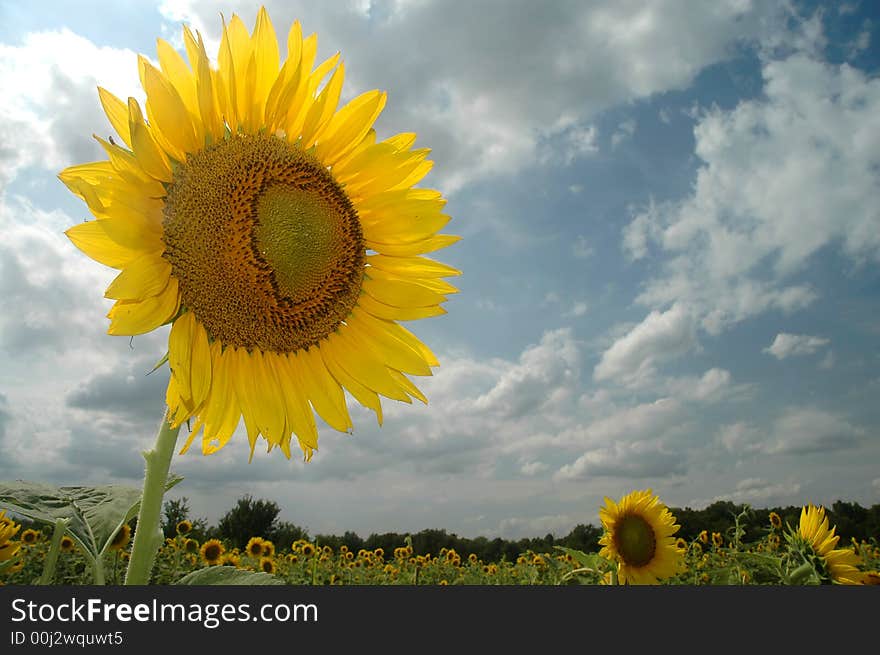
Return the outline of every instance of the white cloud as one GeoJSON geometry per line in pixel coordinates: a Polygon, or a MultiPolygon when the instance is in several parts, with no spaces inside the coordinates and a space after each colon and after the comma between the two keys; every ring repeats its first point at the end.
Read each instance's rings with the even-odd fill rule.
{"type": "Polygon", "coordinates": [[[566,481],[584,479],[595,476],[615,476],[631,478],[660,477],[684,474],[686,470],[686,461],[676,449],[671,449],[659,439],[627,442],[617,441],[608,446],[596,448],[585,453],[570,464],[562,466],[553,477],[558,481],[566,481]]]}
{"type": "Polygon", "coordinates": [[[584,316],[587,312],[588,308],[588,304],[584,301],[576,301],[572,306],[564,315],[568,317],[579,317],[584,316]]]}
{"type": "Polygon", "coordinates": [[[622,143],[633,136],[636,130],[637,125],[635,119],[628,119],[630,120],[623,121],[619,124],[612,135],[611,140],[612,149],[615,149],[622,143]]]}
{"type": "MultiPolygon", "coordinates": [[[[773,30],[781,7],[733,0],[695,4],[680,0],[660,5],[602,0],[537,6],[526,1],[479,3],[448,1],[383,4],[383,11],[364,10],[364,3],[265,3],[280,34],[296,18],[303,19],[304,32],[317,31],[322,52],[342,51],[347,63],[347,96],[359,89],[388,88],[390,99],[379,129],[418,131],[421,142],[433,148],[437,164],[433,174],[447,193],[486,177],[514,173],[538,160],[540,143],[556,133],[561,122],[572,127],[555,146],[562,161],[593,151],[592,118],[610,107],[666,90],[685,88],[702,69],[729,56],[733,46],[742,39],[752,39],[773,30]],[[448,34],[455,34],[455,48],[449,48],[448,34]]],[[[182,3],[164,3],[166,14],[174,20],[186,20],[204,26],[209,43],[216,43],[220,31],[214,3],[192,0],[182,3]]],[[[230,10],[238,10],[249,27],[253,24],[256,7],[233,1],[230,10]]]]}
{"type": "Polygon", "coordinates": [[[770,453],[799,454],[819,453],[852,448],[866,435],[864,429],[849,422],[841,415],[810,407],[790,407],[773,424],[773,437],[767,445],[766,451],[770,453]]]}
{"type": "Polygon", "coordinates": [[[142,101],[144,96],[138,85],[136,55],[132,51],[99,46],[67,29],[24,34],[21,45],[15,46],[0,43],[0,118],[0,158],[3,162],[3,171],[0,175],[0,189],[14,178],[20,169],[34,165],[54,171],[75,162],[100,160],[102,151],[92,137],[93,132],[106,137],[112,130],[101,108],[96,87],[103,86],[123,99],[132,96],[142,101]]]}
{"type": "Polygon", "coordinates": [[[638,386],[644,384],[655,376],[657,364],[692,351],[697,347],[696,328],[693,318],[684,305],[677,303],[665,312],[653,311],[639,324],[614,342],[603,354],[594,371],[594,380],[599,381],[609,380],[628,386],[638,386]]]}
{"type": "Polygon", "coordinates": [[[712,109],[702,114],[694,130],[697,154],[704,163],[697,175],[693,194],[678,202],[649,207],[636,215],[623,234],[623,249],[633,258],[647,257],[651,243],[667,256],[661,275],[647,283],[638,301],[652,307],[685,300],[700,313],[703,328],[715,335],[729,325],[772,308],[792,313],[816,300],[815,290],[791,280],[820,248],[834,245],[858,264],[880,260],[880,213],[873,201],[880,178],[880,82],[847,65],[833,66],[799,53],[782,60],[764,62],[764,93],[761,98],[743,102],[730,110],[712,109]]]}
{"type": "Polygon", "coordinates": [[[830,343],[829,339],[820,337],[805,335],[798,335],[786,333],[778,333],[773,342],[769,347],[763,349],[762,352],[770,354],[780,360],[793,356],[806,355],[810,355],[815,353],[819,349],[830,343]]]}

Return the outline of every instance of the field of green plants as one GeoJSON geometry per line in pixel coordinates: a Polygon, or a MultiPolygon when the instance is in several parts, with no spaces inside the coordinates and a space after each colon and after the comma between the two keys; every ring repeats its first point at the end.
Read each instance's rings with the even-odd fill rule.
{"type": "MultiPolygon", "coordinates": [[[[614,534],[615,526],[603,520],[603,548],[588,551],[556,544],[540,550],[524,549],[514,557],[488,561],[473,551],[486,541],[460,541],[460,548],[441,547],[435,552],[423,551],[410,535],[402,536],[396,546],[351,549],[338,538],[301,538],[278,544],[260,534],[242,534],[240,524],[238,540],[210,537],[217,532],[205,529],[204,522],[184,518],[169,524],[182,507],[167,502],[165,528],[170,534],[159,549],[150,579],[151,584],[222,582],[237,574],[252,576],[254,582],[299,585],[517,585],[618,584],[634,556],[624,536],[614,534]]],[[[664,542],[659,530],[651,546],[654,563],[634,562],[643,568],[655,565],[663,548],[674,566],[668,575],[655,568],[658,583],[678,585],[760,585],[846,583],[877,584],[880,580],[880,545],[874,536],[842,543],[820,509],[824,523],[804,524],[809,517],[806,507],[797,526],[775,512],[756,511],[741,505],[739,513],[730,513],[726,527],[715,520],[689,539],[671,536],[664,542]],[[765,525],[754,524],[758,513],[767,517],[765,525]]],[[[0,564],[0,582],[19,585],[42,584],[78,585],[95,583],[95,564],[74,538],[31,522],[25,529],[8,516],[0,518],[0,556],[8,555],[0,564]],[[53,559],[51,576],[45,572],[53,559]]],[[[100,553],[101,576],[105,584],[122,584],[132,543],[131,522],[122,524],[100,553]]],[[[274,516],[271,504],[247,500],[239,504],[254,515],[262,511],[274,516]]],[[[274,535],[290,534],[290,524],[274,527],[274,535]]],[[[231,518],[245,521],[249,517],[229,512],[226,529],[231,518]]],[[[661,506],[671,520],[675,516],[661,506]]]]}

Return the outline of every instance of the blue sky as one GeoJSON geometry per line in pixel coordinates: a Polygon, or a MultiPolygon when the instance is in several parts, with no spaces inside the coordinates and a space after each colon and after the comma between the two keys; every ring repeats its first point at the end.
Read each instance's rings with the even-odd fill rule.
{"type": "MultiPolygon", "coordinates": [[[[363,1],[266,3],[280,36],[296,18],[319,38],[319,57],[341,51],[347,67],[343,100],[374,87],[389,91],[378,134],[417,131],[419,147],[431,147],[435,168],[422,184],[443,191],[453,218],[447,230],[464,237],[437,257],[463,270],[446,315],[409,325],[438,354],[442,366],[422,384],[430,405],[389,403],[381,430],[366,410],[352,409],[353,437],[322,427],[320,449],[310,464],[260,452],[249,465],[244,434],[216,456],[176,456],[171,468],[187,478],[174,494],[187,496],[196,514],[214,520],[245,493],[278,501],[285,519],[321,533],[404,531],[441,527],[465,536],[563,534],[579,523],[597,523],[601,498],[651,486],[669,505],[701,507],[719,498],[765,506],[852,500],[868,505],[880,502],[880,374],[880,216],[877,206],[880,171],[880,11],[870,2],[550,2],[363,1]]],[[[107,336],[103,290],[114,274],[76,251],[61,232],[88,214],[54,177],[65,165],[102,158],[90,134],[111,134],[94,87],[140,98],[135,53],[154,58],[157,35],[180,47],[182,21],[201,31],[210,52],[217,52],[221,11],[253,25],[257,4],[188,2],[0,3],[0,228],[0,346],[6,366],[0,382],[0,477],[58,482],[140,484],[139,451],[150,445],[161,410],[167,371],[144,375],[163,352],[167,329],[132,340],[107,336]]]]}

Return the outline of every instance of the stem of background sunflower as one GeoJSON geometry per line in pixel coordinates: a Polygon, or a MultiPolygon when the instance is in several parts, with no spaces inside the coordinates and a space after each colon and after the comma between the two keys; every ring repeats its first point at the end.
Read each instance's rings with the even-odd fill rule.
{"type": "Polygon", "coordinates": [[[40,585],[46,585],[50,584],[55,571],[60,547],[61,540],[67,529],[69,523],[69,519],[60,518],[56,520],[53,534],[49,550],[45,559],[42,574],[38,583],[40,585]]]}
{"type": "Polygon", "coordinates": [[[180,426],[172,429],[167,411],[160,426],[153,449],[143,453],[146,463],[143,492],[139,510],[133,544],[125,579],[124,585],[147,585],[155,557],[164,537],[159,528],[161,510],[171,459],[174,453],[180,426]]]}

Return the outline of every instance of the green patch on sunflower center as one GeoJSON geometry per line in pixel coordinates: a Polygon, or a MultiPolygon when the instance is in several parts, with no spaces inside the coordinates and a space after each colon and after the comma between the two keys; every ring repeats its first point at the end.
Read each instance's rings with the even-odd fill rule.
{"type": "Polygon", "coordinates": [[[235,135],[191,156],[176,170],[166,198],[163,222],[166,258],[179,282],[183,304],[202,322],[211,337],[227,345],[278,352],[294,352],[314,345],[334,331],[349,315],[360,294],[366,255],[365,244],[357,212],[332,175],[313,155],[275,136],[235,135]]]}
{"type": "Polygon", "coordinates": [[[614,534],[615,545],[620,555],[628,565],[638,567],[646,565],[653,559],[656,548],[656,540],[654,532],[651,526],[643,517],[636,515],[629,515],[622,518],[614,534]]]}

